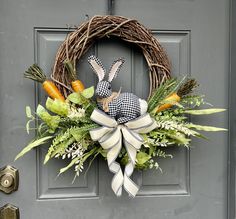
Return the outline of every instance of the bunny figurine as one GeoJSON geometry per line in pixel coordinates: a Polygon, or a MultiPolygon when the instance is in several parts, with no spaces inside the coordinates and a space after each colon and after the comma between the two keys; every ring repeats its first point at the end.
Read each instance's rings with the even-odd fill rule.
{"type": "Polygon", "coordinates": [[[88,61],[96,75],[98,76],[99,81],[96,88],[95,94],[97,98],[97,103],[99,108],[115,119],[120,124],[125,123],[138,117],[143,114],[147,112],[147,103],[145,100],[141,99],[132,93],[128,93],[112,92],[111,82],[117,75],[120,69],[124,62],[124,61],[121,57],[113,63],[109,71],[108,80],[104,80],[106,72],[104,67],[100,60],[96,57],[92,55],[88,59],[88,61]]]}

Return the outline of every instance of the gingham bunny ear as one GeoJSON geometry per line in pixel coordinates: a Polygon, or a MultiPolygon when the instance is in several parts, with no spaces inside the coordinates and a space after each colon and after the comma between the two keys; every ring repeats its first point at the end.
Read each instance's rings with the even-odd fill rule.
{"type": "Polygon", "coordinates": [[[117,77],[118,73],[120,70],[124,62],[124,59],[122,58],[117,59],[119,60],[114,61],[114,62],[111,67],[109,72],[108,81],[110,82],[115,78],[117,77]]]}
{"type": "Polygon", "coordinates": [[[104,79],[105,73],[105,69],[102,63],[96,56],[92,55],[90,57],[89,55],[88,61],[91,66],[91,67],[95,73],[98,77],[99,81],[102,81],[104,79]]]}

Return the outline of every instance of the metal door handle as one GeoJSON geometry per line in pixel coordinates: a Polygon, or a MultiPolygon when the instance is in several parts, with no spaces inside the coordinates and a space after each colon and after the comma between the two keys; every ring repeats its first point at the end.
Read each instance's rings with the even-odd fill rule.
{"type": "Polygon", "coordinates": [[[19,174],[17,169],[13,167],[8,165],[9,166],[6,166],[1,169],[0,170],[0,191],[5,192],[3,193],[9,194],[17,190],[18,189],[19,179],[19,174]]]}
{"type": "Polygon", "coordinates": [[[20,219],[19,208],[15,206],[10,204],[6,204],[6,205],[0,208],[0,219],[20,219]]]}

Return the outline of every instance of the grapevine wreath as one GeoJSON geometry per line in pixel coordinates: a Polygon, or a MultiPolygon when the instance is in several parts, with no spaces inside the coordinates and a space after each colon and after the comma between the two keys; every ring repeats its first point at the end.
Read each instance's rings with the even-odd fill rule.
{"type": "Polygon", "coordinates": [[[199,110],[199,106],[206,104],[203,95],[193,94],[199,83],[193,78],[172,78],[170,64],[167,55],[158,41],[149,30],[136,20],[118,16],[95,16],[83,23],[68,35],[57,51],[55,62],[52,73],[51,79],[48,79],[40,67],[35,64],[29,67],[24,76],[40,83],[49,96],[44,106],[38,105],[35,113],[32,113],[30,106],[25,107],[28,120],[26,127],[27,132],[33,129],[30,124],[36,120],[40,120],[36,129],[36,137],[17,155],[16,160],[34,148],[50,143],[44,162],[45,164],[52,158],[68,159],[68,165],[60,170],[59,175],[73,167],[75,171],[75,178],[83,170],[83,166],[86,161],[91,165],[95,158],[100,156],[106,160],[110,171],[114,174],[111,184],[112,189],[117,196],[122,195],[122,186],[134,198],[139,188],[131,178],[134,169],[144,170],[153,168],[160,169],[158,162],[160,158],[172,157],[165,149],[172,146],[190,147],[191,137],[205,138],[199,131],[222,131],[226,129],[194,124],[188,120],[188,115],[201,115],[221,112],[225,109],[209,108],[199,110]],[[116,59],[107,73],[100,59],[92,54],[88,59],[88,63],[98,78],[96,90],[92,87],[86,88],[78,78],[76,70],[76,64],[96,41],[102,38],[117,38],[139,47],[148,65],[150,86],[148,100],[142,100],[134,94],[121,91],[112,92],[112,82],[117,76],[124,62],[122,58],[116,59]]]}

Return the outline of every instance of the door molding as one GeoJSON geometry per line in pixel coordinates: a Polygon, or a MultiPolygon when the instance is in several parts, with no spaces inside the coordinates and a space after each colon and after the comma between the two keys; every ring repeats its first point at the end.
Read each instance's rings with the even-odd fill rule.
{"type": "Polygon", "coordinates": [[[236,93],[236,89],[235,85],[236,79],[236,27],[236,1],[232,0],[230,2],[230,24],[229,31],[230,29],[229,50],[230,55],[229,64],[229,138],[228,161],[228,201],[227,205],[228,209],[228,219],[232,219],[236,217],[235,208],[236,210],[235,204],[236,202],[235,197],[236,199],[235,190],[236,185],[235,183],[236,181],[235,176],[236,178],[235,171],[235,162],[236,134],[236,128],[235,124],[236,118],[236,98],[234,94],[236,93]]]}

